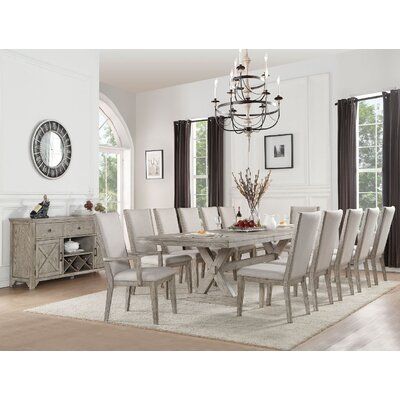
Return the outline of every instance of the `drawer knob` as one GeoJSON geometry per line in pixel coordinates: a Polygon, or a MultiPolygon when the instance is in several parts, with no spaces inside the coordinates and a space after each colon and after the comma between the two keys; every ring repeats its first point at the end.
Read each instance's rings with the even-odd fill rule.
{"type": "Polygon", "coordinates": [[[79,226],[76,228],[79,230],[82,228],[79,226]]]}
{"type": "Polygon", "coordinates": [[[49,234],[52,230],[50,227],[48,230],[49,234]]]}

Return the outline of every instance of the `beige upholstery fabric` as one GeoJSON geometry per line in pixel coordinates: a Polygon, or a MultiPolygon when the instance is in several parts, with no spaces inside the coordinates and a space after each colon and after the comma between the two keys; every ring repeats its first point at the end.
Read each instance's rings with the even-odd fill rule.
{"type": "Polygon", "coordinates": [[[204,227],[207,230],[215,230],[219,229],[219,227],[216,222],[216,218],[217,219],[219,215],[218,208],[216,207],[201,207],[200,210],[201,217],[203,221],[204,227]]]}
{"type": "Polygon", "coordinates": [[[140,241],[137,240],[138,237],[151,236],[155,234],[154,229],[152,218],[151,211],[150,209],[125,209],[124,212],[125,222],[126,220],[128,234],[130,241],[131,248],[133,252],[146,253],[153,253],[157,251],[157,246],[152,243],[140,241]]]}
{"type": "Polygon", "coordinates": [[[178,208],[178,213],[179,219],[181,226],[183,234],[184,233],[196,232],[202,229],[202,222],[200,218],[199,213],[197,208],[178,208]]]}
{"type": "MultiPolygon", "coordinates": [[[[142,280],[145,282],[151,282],[160,280],[174,275],[175,273],[174,269],[172,269],[165,267],[152,267],[148,268],[144,267],[146,268],[142,268],[142,280]]],[[[137,275],[135,269],[131,269],[123,271],[117,273],[114,277],[114,282],[135,282],[137,279],[137,275]]]]}
{"type": "Polygon", "coordinates": [[[393,219],[395,211],[395,207],[393,206],[391,207],[384,207],[381,213],[377,231],[374,241],[373,249],[371,253],[377,256],[381,256],[384,252],[390,229],[393,219]]]}
{"type": "MultiPolygon", "coordinates": [[[[172,234],[180,233],[180,230],[177,216],[175,208],[164,208],[162,209],[158,208],[153,210],[156,224],[157,228],[159,234],[167,234],[174,233],[172,234]]],[[[176,251],[182,250],[182,246],[167,246],[164,250],[169,253],[176,251]]]]}
{"type": "Polygon", "coordinates": [[[285,272],[285,265],[267,263],[265,264],[258,264],[240,269],[237,274],[239,276],[259,278],[265,279],[278,280],[283,280],[285,272]]]}
{"type": "Polygon", "coordinates": [[[221,216],[222,225],[223,229],[226,229],[236,223],[236,218],[235,211],[233,207],[219,207],[220,216],[221,216]]]}
{"type": "Polygon", "coordinates": [[[363,261],[368,257],[369,253],[374,241],[377,223],[379,215],[379,208],[368,208],[365,212],[365,219],[363,225],[362,231],[360,232],[359,239],[356,251],[356,257],[359,261],[363,261]]]}
{"type": "MultiPolygon", "coordinates": [[[[95,215],[101,238],[104,252],[103,256],[107,258],[127,257],[128,256],[124,239],[122,225],[118,213],[97,213],[95,215]]],[[[122,271],[130,268],[129,261],[114,261],[109,263],[111,272],[113,276],[122,271]]]]}
{"type": "Polygon", "coordinates": [[[290,223],[292,224],[296,224],[300,213],[303,212],[313,212],[321,210],[319,206],[292,206],[290,210],[290,223]]]}
{"type": "MultiPolygon", "coordinates": [[[[168,266],[174,264],[183,264],[187,262],[190,262],[192,258],[188,255],[183,254],[181,255],[175,255],[174,253],[170,254],[163,254],[162,257],[162,265],[164,266],[168,266]]],[[[141,261],[146,264],[154,265],[158,265],[158,255],[151,255],[147,256],[141,257],[141,261]]]]}

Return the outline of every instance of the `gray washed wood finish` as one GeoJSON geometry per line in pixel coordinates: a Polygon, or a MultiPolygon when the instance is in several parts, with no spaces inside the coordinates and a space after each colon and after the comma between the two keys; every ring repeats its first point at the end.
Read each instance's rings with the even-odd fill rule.
{"type": "Polygon", "coordinates": [[[277,259],[287,243],[291,240],[294,230],[291,226],[268,231],[250,232],[247,233],[224,230],[210,231],[216,234],[214,237],[204,237],[188,233],[156,235],[139,238],[163,246],[180,246],[197,247],[202,258],[206,264],[206,271],[205,276],[197,290],[201,293],[207,293],[214,282],[225,296],[236,297],[236,291],[228,281],[225,276],[225,272],[230,271],[234,271],[242,267],[271,261],[277,259]],[[234,255],[238,247],[250,245],[254,246],[260,243],[262,244],[265,250],[265,255],[257,256],[246,259],[240,260],[235,257],[231,261],[231,256],[234,255]]]}
{"type": "Polygon", "coordinates": [[[10,254],[11,258],[10,287],[17,282],[26,283],[30,289],[34,289],[40,281],[68,277],[95,272],[103,268],[103,264],[93,216],[81,216],[77,217],[56,217],[44,219],[16,218],[10,218],[10,254]],[[73,272],[64,273],[64,240],[71,237],[78,238],[93,238],[92,269],[73,272]]]}

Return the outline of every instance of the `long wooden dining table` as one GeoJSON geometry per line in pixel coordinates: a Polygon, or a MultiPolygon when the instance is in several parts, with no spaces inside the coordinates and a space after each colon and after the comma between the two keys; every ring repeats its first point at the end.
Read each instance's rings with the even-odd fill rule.
{"type": "Polygon", "coordinates": [[[291,239],[294,231],[294,227],[288,226],[286,227],[278,227],[274,230],[270,230],[251,232],[245,232],[226,230],[221,230],[209,231],[212,235],[203,235],[196,233],[165,234],[143,237],[142,240],[154,243],[164,248],[168,246],[173,246],[196,247],[200,254],[206,265],[206,273],[198,288],[198,292],[206,294],[214,282],[223,293],[224,295],[233,297],[237,294],[235,289],[226,278],[225,273],[246,266],[273,261],[277,259],[287,244],[291,239]],[[236,249],[242,246],[256,245],[262,244],[266,254],[239,260],[234,259],[233,255],[236,249]]]}

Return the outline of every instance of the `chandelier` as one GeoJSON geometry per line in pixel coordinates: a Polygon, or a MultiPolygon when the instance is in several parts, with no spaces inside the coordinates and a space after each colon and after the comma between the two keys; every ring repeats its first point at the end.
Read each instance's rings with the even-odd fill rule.
{"type": "Polygon", "coordinates": [[[265,54],[265,72],[260,76],[251,74],[249,71],[250,60],[247,49],[245,49],[242,57],[242,50],[239,50],[239,66],[236,60],[230,74],[230,84],[228,93],[229,101],[221,103],[217,98],[217,91],[218,79],[215,80],[214,89],[214,97],[213,101],[215,110],[215,116],[227,118],[230,120],[230,127],[221,126],[224,130],[246,135],[250,139],[251,133],[270,129],[278,123],[280,116],[280,102],[284,98],[280,96],[280,78],[277,79],[277,95],[273,100],[267,87],[268,71],[268,58],[265,54]]]}

